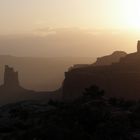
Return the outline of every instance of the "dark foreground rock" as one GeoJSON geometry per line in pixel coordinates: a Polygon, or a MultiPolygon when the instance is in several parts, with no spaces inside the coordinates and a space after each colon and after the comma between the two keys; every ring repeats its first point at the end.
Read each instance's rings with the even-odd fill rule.
{"type": "Polygon", "coordinates": [[[63,140],[80,140],[78,139],[85,140],[140,140],[140,103],[138,102],[127,101],[120,99],[112,98],[108,99],[104,96],[104,92],[99,90],[97,87],[93,86],[93,87],[88,89],[82,97],[72,102],[67,103],[50,101],[49,103],[42,103],[34,101],[22,102],[19,103],[6,105],[0,108],[0,139],[3,140],[63,140]]]}

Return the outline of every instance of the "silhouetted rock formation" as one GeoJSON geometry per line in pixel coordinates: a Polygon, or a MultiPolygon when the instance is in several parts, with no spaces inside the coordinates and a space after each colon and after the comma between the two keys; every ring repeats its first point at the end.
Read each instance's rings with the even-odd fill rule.
{"type": "Polygon", "coordinates": [[[120,62],[111,64],[112,65],[106,66],[94,66],[92,65],[87,67],[74,69],[65,73],[65,79],[63,85],[63,99],[68,100],[76,98],[80,96],[86,87],[88,87],[91,85],[96,85],[105,90],[108,96],[112,96],[121,97],[132,99],[139,99],[140,97],[140,43],[139,41],[137,46],[138,50],[136,53],[129,54],[122,58],[121,58],[120,62]]]}
{"type": "Polygon", "coordinates": [[[20,86],[18,76],[18,72],[15,72],[13,68],[12,68],[7,65],[5,66],[4,79],[4,86],[8,87],[6,88],[11,87],[19,87],[20,86]]]}
{"type": "Polygon", "coordinates": [[[28,100],[42,100],[47,101],[51,99],[55,99],[54,100],[59,98],[60,100],[60,94],[58,93],[60,93],[59,89],[58,91],[50,92],[37,92],[30,90],[25,89],[22,87],[20,85],[18,77],[18,72],[14,71],[14,69],[13,68],[8,66],[8,65],[5,66],[4,79],[4,84],[0,86],[0,105],[9,103],[21,101],[28,100]]]}
{"type": "Polygon", "coordinates": [[[78,64],[85,63],[85,64],[94,62],[95,60],[95,58],[79,57],[74,58],[74,57],[50,57],[21,57],[6,55],[0,55],[0,86],[3,82],[3,75],[4,71],[3,66],[4,68],[5,64],[10,66],[13,67],[19,72],[19,75],[20,85],[25,88],[34,90],[39,91],[52,91],[58,89],[63,81],[64,77],[64,73],[66,69],[70,66],[74,64],[78,64]]]}
{"type": "Polygon", "coordinates": [[[91,64],[76,64],[74,65],[68,69],[70,71],[74,69],[86,67],[90,65],[91,64]]]}
{"type": "Polygon", "coordinates": [[[140,41],[138,41],[137,48],[137,52],[140,53],[140,41]]]}
{"type": "MultiPolygon", "coordinates": [[[[114,52],[110,55],[97,58],[96,62],[94,63],[93,64],[93,65],[98,66],[111,65],[113,63],[119,62],[121,58],[126,56],[128,54],[126,52],[122,51],[116,51],[114,52]]],[[[87,67],[91,65],[92,64],[76,64],[74,65],[68,69],[70,71],[74,69],[87,67]]]]}
{"type": "Polygon", "coordinates": [[[94,64],[95,66],[106,65],[111,65],[113,63],[119,62],[121,58],[126,56],[128,54],[122,51],[116,51],[114,52],[110,55],[102,57],[97,58],[97,60],[94,64]]]}
{"type": "Polygon", "coordinates": [[[13,68],[8,66],[9,65],[5,65],[4,78],[4,82],[2,86],[0,86],[0,92],[9,93],[15,93],[22,92],[26,92],[29,91],[21,87],[19,81],[18,73],[16,70],[15,72],[13,68]]]}

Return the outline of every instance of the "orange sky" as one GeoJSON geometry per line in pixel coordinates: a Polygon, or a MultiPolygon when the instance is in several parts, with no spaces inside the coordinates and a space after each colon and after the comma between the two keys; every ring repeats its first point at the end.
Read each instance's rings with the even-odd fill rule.
{"type": "Polygon", "coordinates": [[[105,54],[110,53],[115,50],[123,50],[128,52],[132,52],[136,50],[136,42],[140,37],[140,8],[139,10],[140,0],[1,0],[0,3],[0,50],[1,54],[5,54],[25,56],[96,56],[100,56],[105,54]]]}
{"type": "Polygon", "coordinates": [[[135,28],[140,28],[140,12],[139,7],[140,3],[139,0],[4,0],[0,2],[0,24],[1,22],[0,30],[0,34],[29,33],[36,29],[44,27],[73,27],[86,28],[111,29],[109,28],[117,29],[121,29],[128,28],[126,29],[135,28]]]}

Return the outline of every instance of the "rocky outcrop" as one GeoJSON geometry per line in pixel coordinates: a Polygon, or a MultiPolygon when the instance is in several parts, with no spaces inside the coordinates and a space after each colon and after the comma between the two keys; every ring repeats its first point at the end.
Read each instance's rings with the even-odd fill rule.
{"type": "Polygon", "coordinates": [[[9,87],[19,87],[20,86],[18,76],[18,72],[15,72],[13,68],[8,66],[8,65],[5,66],[4,79],[4,86],[9,87]]]}
{"type": "Polygon", "coordinates": [[[74,69],[65,73],[65,79],[63,85],[63,96],[64,100],[69,100],[74,99],[78,97],[83,93],[84,89],[92,85],[96,85],[105,90],[107,95],[109,96],[118,97],[122,97],[132,99],[139,99],[140,97],[140,48],[140,43],[138,43],[138,47],[137,45],[138,51],[135,53],[129,54],[122,58],[121,59],[118,63],[114,63],[110,65],[106,66],[96,66],[92,65],[87,67],[74,69]]]}
{"type": "Polygon", "coordinates": [[[7,64],[5,67],[4,77],[4,81],[3,85],[0,86],[0,105],[10,103],[21,101],[28,100],[42,100],[47,101],[51,99],[57,100],[55,99],[60,99],[61,95],[60,94],[61,91],[60,90],[52,92],[37,92],[30,90],[25,89],[21,86],[20,85],[19,79],[18,76],[18,72],[13,69],[13,68],[8,66],[7,64]]]}
{"type": "Polygon", "coordinates": [[[94,64],[95,66],[106,65],[111,65],[113,63],[119,62],[121,58],[126,56],[128,54],[122,51],[116,51],[114,52],[110,55],[102,57],[97,58],[97,60],[94,64]]]}
{"type": "Polygon", "coordinates": [[[13,67],[19,72],[19,75],[20,85],[25,88],[34,90],[39,91],[52,91],[58,89],[63,81],[64,77],[64,73],[66,69],[70,66],[74,64],[78,64],[85,63],[85,64],[94,62],[95,60],[95,58],[87,57],[78,57],[74,58],[70,57],[28,57],[21,57],[6,55],[0,55],[0,86],[3,82],[3,75],[4,71],[3,66],[4,68],[5,64],[10,66],[13,67]]]}
{"type": "Polygon", "coordinates": [[[4,76],[4,81],[3,85],[0,86],[0,93],[15,93],[22,92],[26,92],[29,91],[25,89],[20,86],[19,78],[18,76],[18,72],[13,69],[15,68],[10,67],[7,65],[5,65],[4,76]]]}
{"type": "MultiPolygon", "coordinates": [[[[92,65],[97,66],[102,66],[111,65],[113,63],[119,62],[121,58],[125,57],[127,54],[126,52],[122,51],[116,51],[114,52],[110,55],[105,56],[97,58],[96,62],[94,63],[92,65]]],[[[76,64],[72,66],[68,69],[70,71],[74,69],[87,67],[90,66],[91,64],[76,64]]]]}

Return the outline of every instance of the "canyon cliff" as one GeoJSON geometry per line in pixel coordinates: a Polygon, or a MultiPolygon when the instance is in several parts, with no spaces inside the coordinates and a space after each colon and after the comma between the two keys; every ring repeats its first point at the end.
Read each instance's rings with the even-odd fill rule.
{"type": "Polygon", "coordinates": [[[121,57],[119,62],[113,63],[109,65],[99,65],[95,64],[86,66],[81,68],[70,69],[69,71],[65,73],[65,79],[63,83],[63,99],[66,100],[72,100],[81,96],[84,90],[88,87],[92,85],[96,85],[98,86],[106,92],[107,96],[112,97],[117,97],[131,99],[139,99],[140,97],[140,41],[138,41],[137,50],[137,52],[126,55],[123,57],[121,57]]]}

